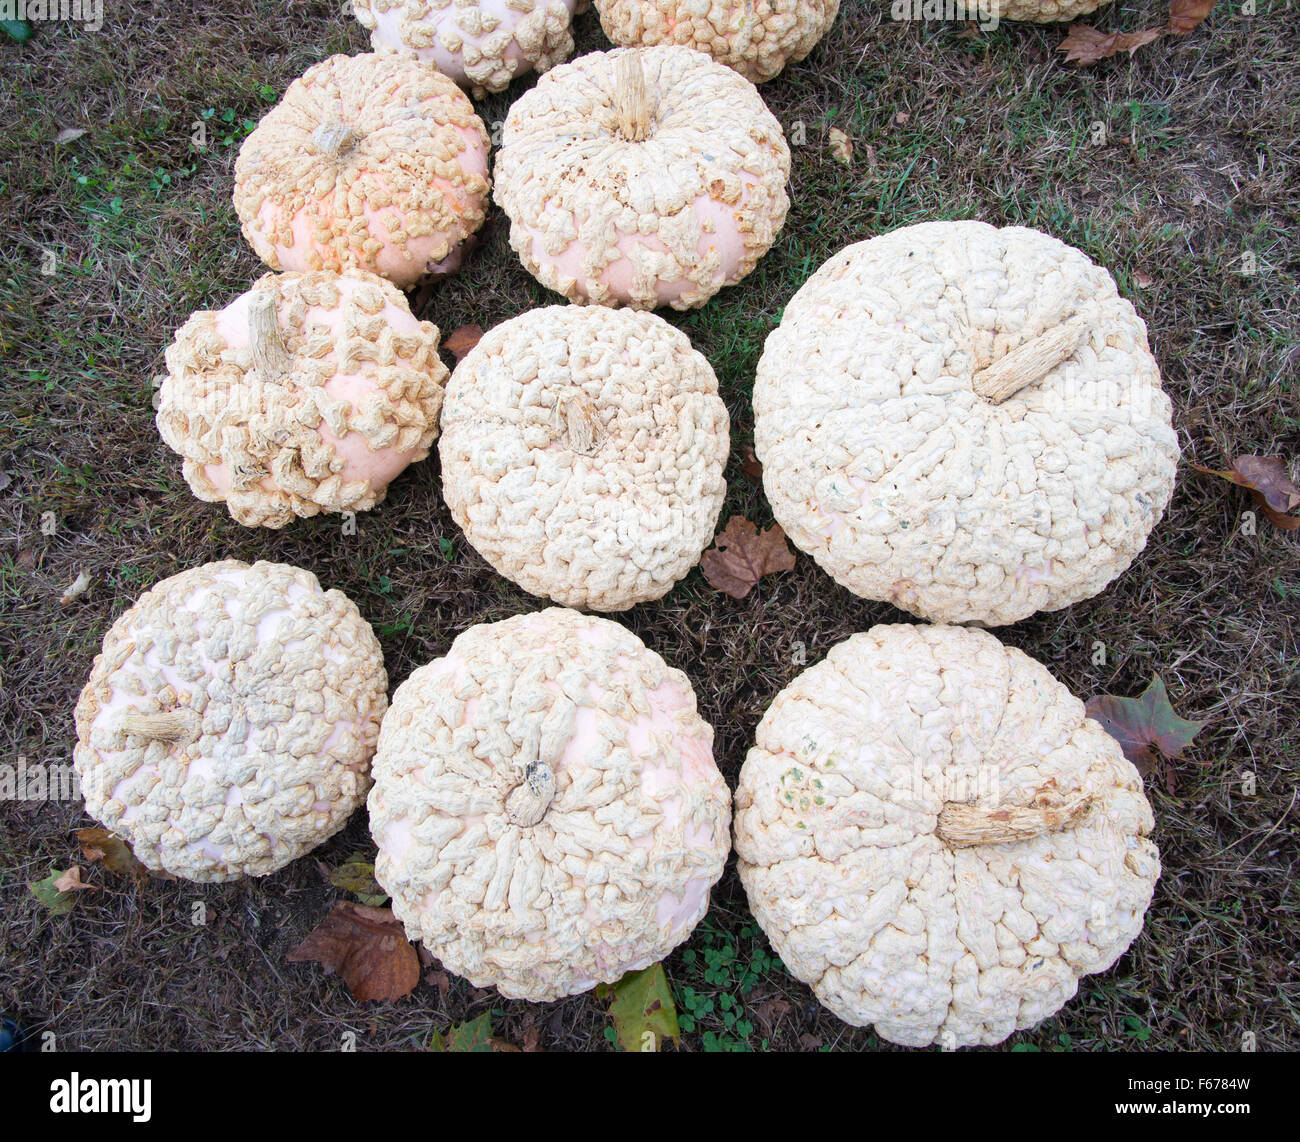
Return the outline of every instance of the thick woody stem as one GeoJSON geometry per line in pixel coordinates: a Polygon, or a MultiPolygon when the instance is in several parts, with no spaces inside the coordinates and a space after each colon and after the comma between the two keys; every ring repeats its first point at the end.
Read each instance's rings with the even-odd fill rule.
{"type": "Polygon", "coordinates": [[[147,714],[131,711],[123,713],[119,721],[119,727],[125,734],[147,738],[154,741],[169,742],[193,741],[198,735],[199,719],[192,710],[178,709],[161,713],[147,714]]]}
{"type": "Polygon", "coordinates": [[[545,762],[536,761],[528,764],[525,770],[524,780],[510,792],[505,801],[506,814],[511,823],[523,827],[530,827],[539,823],[547,811],[555,792],[555,784],[552,770],[545,762]]]}
{"type": "Polygon", "coordinates": [[[1022,840],[1072,827],[1091,805],[1093,798],[1090,794],[1082,793],[1053,806],[1015,806],[991,808],[973,804],[950,802],[945,804],[939,814],[936,835],[952,849],[1022,840]]]}
{"type": "Polygon", "coordinates": [[[619,58],[616,69],[615,106],[620,134],[629,141],[641,142],[650,134],[650,107],[644,72],[639,52],[635,49],[626,49],[619,58]]]}
{"type": "Polygon", "coordinates": [[[278,301],[273,290],[256,292],[250,299],[248,313],[248,330],[250,351],[254,368],[264,380],[275,379],[289,372],[292,364],[292,358],[286,346],[278,321],[278,301]]]}
{"type": "Polygon", "coordinates": [[[577,454],[589,456],[598,451],[607,434],[597,415],[593,404],[585,394],[579,394],[568,399],[564,407],[566,432],[569,448],[577,454]]]}
{"type": "Polygon", "coordinates": [[[312,141],[318,152],[336,159],[340,158],[350,150],[360,139],[360,135],[352,128],[340,122],[327,122],[319,125],[312,134],[312,141]]]}
{"type": "Polygon", "coordinates": [[[1085,336],[1083,321],[1074,320],[1058,326],[1019,346],[975,374],[973,380],[974,390],[982,397],[994,404],[1000,403],[1021,389],[1039,381],[1072,355],[1085,336]]]}

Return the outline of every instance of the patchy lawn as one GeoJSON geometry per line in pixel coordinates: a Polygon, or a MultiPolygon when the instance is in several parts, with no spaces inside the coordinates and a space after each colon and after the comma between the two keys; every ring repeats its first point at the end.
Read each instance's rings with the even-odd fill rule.
{"type": "MultiPolygon", "coordinates": [[[[750,386],[763,343],[789,297],[823,260],[846,244],[918,220],[966,217],[1042,228],[1109,267],[1148,325],[1185,451],[1174,501],[1140,560],[1099,598],[998,631],[1041,660],[1077,694],[1136,694],[1159,672],[1181,714],[1211,720],[1177,768],[1176,790],[1149,782],[1164,870],[1143,934],[1110,973],[1087,978],[1059,1016],[1003,1045],[1058,1049],[1239,1049],[1248,1031],[1262,1048],[1296,1047],[1296,879],[1300,532],[1242,528],[1247,494],[1189,466],[1220,467],[1236,453],[1300,455],[1297,295],[1300,291],[1300,49],[1289,4],[1260,0],[1255,16],[1224,0],[1202,28],[1080,71],[1060,61],[1061,28],[1003,24],[995,32],[891,21],[886,0],[845,0],[838,22],[812,56],[760,90],[795,139],[791,214],[777,245],[748,279],[687,316],[665,313],[715,365],[733,422],[725,513],[772,522],[759,486],[740,469],[752,433],[750,386]],[[851,167],[836,164],[826,141],[833,125],[856,141],[851,167]]],[[[0,42],[2,270],[0,281],[0,690],[1,762],[70,760],[75,699],[107,627],[147,585],[200,562],[230,557],[297,563],[348,594],[379,633],[394,686],[467,627],[541,605],[493,573],[465,542],[440,501],[437,456],[407,472],[350,538],[327,516],[274,532],[246,530],[191,496],[152,423],[151,384],[173,331],[193,309],[221,307],[263,271],[240,235],[229,197],[238,143],[296,75],[333,52],[365,50],[364,32],[333,3],[199,0],[109,6],[101,33],[47,26],[27,45],[0,42]],[[94,579],[82,598],[61,607],[60,594],[82,570],[94,579]],[[207,149],[190,144],[195,122],[206,124],[207,149]]],[[[61,1048],[337,1048],[349,1029],[362,1049],[423,1045],[432,1032],[491,1011],[496,1034],[520,1042],[530,1026],[542,1049],[606,1049],[607,1001],[584,995],[542,1006],[506,1001],[454,978],[446,994],[426,983],[394,1005],[359,1005],[320,967],[283,960],[338,896],[310,856],[263,880],[208,886],[152,881],[141,891],[96,869],[72,914],[51,919],[25,886],[74,858],[73,830],[91,824],[78,802],[0,803],[0,1007],[55,1030],[61,1048]],[[193,902],[206,903],[208,925],[191,924],[193,902]]],[[[849,595],[801,555],[795,571],[768,578],[743,602],[715,593],[696,570],[664,600],[619,618],[694,681],[724,775],[733,786],[756,724],[774,694],[797,673],[795,642],[814,663],[847,634],[905,615],[849,595]]],[[[779,966],[748,912],[732,862],[704,925],[667,961],[689,1049],[858,1049],[882,1046],[872,1032],[842,1025],[779,966]]],[[[505,220],[495,209],[462,276],[414,295],[415,311],[447,331],[467,322],[488,326],[552,301],[508,251],[505,220]]],[[[1122,1],[1094,18],[1101,29],[1150,27],[1164,18],[1156,0],[1122,1]]],[[[314,856],[330,866],[371,847],[363,812],[314,856]]],[[[579,52],[607,46],[593,12],[578,19],[579,52]]],[[[479,105],[485,121],[501,120],[518,86],[479,105]]]]}

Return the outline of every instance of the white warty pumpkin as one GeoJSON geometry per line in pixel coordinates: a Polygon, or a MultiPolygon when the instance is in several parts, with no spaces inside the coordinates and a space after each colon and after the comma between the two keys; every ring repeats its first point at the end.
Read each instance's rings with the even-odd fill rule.
{"type": "Polygon", "coordinates": [[[594,0],[605,34],[617,45],[634,46],[680,45],[704,52],[758,84],[771,79],[789,63],[804,59],[833,23],[840,5],[839,0],[594,0]]]}
{"type": "Polygon", "coordinates": [[[341,830],[370,787],[369,767],[387,702],[387,680],[378,640],[353,603],[338,590],[324,591],[311,572],[282,564],[225,560],[184,571],[153,586],[111,626],[75,709],[77,740],[73,761],[89,813],[128,841],[146,867],[197,881],[223,881],[272,873],[341,830]]]}
{"type": "Polygon", "coordinates": [[[556,608],[471,628],[455,639],[447,655],[417,670],[398,689],[380,735],[369,806],[371,827],[378,849],[374,872],[407,931],[453,972],[510,998],[546,1001],[583,991],[659,961],[687,937],[707,911],[710,887],[720,878],[729,850],[730,794],[712,758],[713,729],[699,717],[689,681],[622,626],[608,620],[556,608]]]}
{"type": "Polygon", "coordinates": [[[654,314],[558,305],[531,310],[492,329],[456,367],[448,388],[439,447],[444,498],[470,543],[498,571],[531,592],[574,607],[614,612],[664,595],[691,570],[712,538],[726,488],[722,473],[728,456],[728,418],[712,368],[682,333],[654,314]]]}
{"type": "Polygon", "coordinates": [[[259,257],[274,270],[360,269],[380,274],[405,289],[425,277],[452,271],[459,263],[465,240],[482,226],[489,198],[488,135],[467,96],[448,78],[422,62],[393,55],[364,54],[356,56],[337,55],[316,64],[291,84],[283,98],[243,142],[236,163],[233,201],[245,236],[259,257]]]}
{"type": "Polygon", "coordinates": [[[168,372],[161,380],[156,421],[164,441],[184,459],[183,475],[197,497],[208,502],[224,502],[240,524],[275,528],[318,513],[368,510],[384,498],[389,483],[410,463],[425,458],[434,439],[448,370],[438,357],[438,327],[414,319],[401,292],[373,273],[316,271],[264,275],[251,289],[221,310],[195,312],[180,329],[165,356],[168,372]]]}
{"type": "Polygon", "coordinates": [[[755,443],[768,499],[785,533],[841,584],[865,598],[886,601],[931,621],[1004,624],[1092,597],[1125,570],[1142,549],[1172,495],[1179,448],[1144,325],[1107,272],[1078,251],[1035,230],[965,221],[923,223],[849,246],[824,264],[792,298],[761,356],[754,389],[755,443]]]}
{"type": "Polygon", "coordinates": [[[475,98],[505,89],[512,80],[532,70],[543,72],[567,58],[574,46],[570,25],[578,0],[352,0],[353,14],[370,33],[373,50],[408,56],[431,64],[460,85],[469,88],[475,98]]]}
{"type": "Polygon", "coordinates": [[[984,631],[955,627],[883,625],[844,641],[779,693],[760,723],[735,793],[735,842],[740,876],[752,911],[784,963],[838,1017],[904,1046],[993,1044],[1056,1013],[1076,992],[1080,977],[1109,969],[1138,935],[1160,871],[1151,811],[1137,771],[1084,706],[1039,663],[984,631]]]}
{"type": "Polygon", "coordinates": [[[544,285],[574,302],[647,308],[669,305],[678,310],[701,306],[720,289],[745,277],[774,242],[786,218],[790,153],[780,127],[751,83],[701,54],[680,46],[592,53],[551,70],[513,104],[506,120],[496,164],[496,200],[511,220],[510,243],[527,269],[544,285]]]}

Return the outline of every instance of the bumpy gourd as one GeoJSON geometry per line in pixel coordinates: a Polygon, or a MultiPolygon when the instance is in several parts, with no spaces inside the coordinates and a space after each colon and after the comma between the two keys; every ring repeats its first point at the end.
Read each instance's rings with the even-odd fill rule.
{"type": "Polygon", "coordinates": [[[905,1046],[993,1044],[1052,1015],[1075,994],[1080,977],[1110,968],[1140,932],[1160,869],[1151,812],[1137,771],[1083,705],[1040,664],[981,630],[885,624],[841,643],[779,694],[760,723],[736,790],[735,848],[750,907],[784,963],[837,1016],[905,1046]]]}
{"type": "Polygon", "coordinates": [[[605,34],[616,44],[631,46],[680,45],[702,51],[756,83],[772,79],[790,62],[802,61],[831,26],[839,8],[839,0],[635,0],[594,0],[605,34]]]}
{"type": "Polygon", "coordinates": [[[713,535],[726,487],[722,474],[728,454],[728,418],[712,368],[681,333],[653,314],[595,308],[549,307],[527,312],[491,330],[458,365],[449,384],[439,444],[444,498],[469,541],[499,572],[531,592],[571,606],[611,612],[661,597],[694,566],[713,535]]]}
{"type": "Polygon", "coordinates": [[[375,876],[392,898],[393,912],[447,969],[511,998],[546,1001],[589,989],[656,962],[684,940],[707,911],[710,888],[721,876],[729,849],[730,794],[712,759],[713,730],[699,717],[689,681],[615,622],[554,608],[468,629],[455,639],[447,655],[417,670],[398,688],[381,734],[369,804],[371,828],[378,847],[375,876]]]}
{"type": "Polygon", "coordinates": [[[488,135],[467,96],[451,80],[420,61],[391,55],[334,56],[317,64],[292,83],[281,101],[243,142],[235,167],[234,203],[246,239],[272,270],[359,269],[380,273],[404,289],[456,265],[463,241],[483,224],[489,194],[488,135]]]}
{"type": "Polygon", "coordinates": [[[1094,596],[1131,564],[1169,503],[1179,448],[1143,323],[1107,273],[1078,251],[1038,231],[970,222],[921,223],[848,247],[822,266],[791,299],[760,360],[754,391],[755,447],[774,514],[788,536],[840,583],[865,598],[887,601],[931,621],[1006,623],[1094,596]]]}
{"type": "Polygon", "coordinates": [[[496,200],[511,220],[510,243],[528,270],[544,284],[572,301],[639,308],[700,306],[721,288],[743,279],[774,242],[786,218],[790,154],[780,127],[750,82],[687,47],[596,52],[551,70],[513,104],[506,120],[496,167],[496,200]]]}
{"type": "Polygon", "coordinates": [[[990,10],[996,12],[1000,19],[1044,23],[1067,22],[1088,14],[1111,2],[1111,0],[993,0],[995,7],[990,10]]]}
{"type": "Polygon", "coordinates": [[[386,677],[379,643],[353,603],[337,590],[323,591],[312,573],[282,564],[225,560],[182,572],[155,585],[112,625],[77,704],[74,763],[88,812],[130,842],[137,857],[149,868],[198,881],[223,881],[271,873],[335,834],[364,799],[370,784],[369,766],[386,706],[386,677]]]}
{"type": "Polygon", "coordinates": [[[374,52],[393,52],[429,63],[478,97],[505,89],[512,80],[532,70],[543,72],[567,58],[574,48],[570,25],[578,0],[353,0],[352,9],[360,23],[370,31],[374,52]]]}
{"type": "Polygon", "coordinates": [[[390,283],[372,274],[319,272],[266,275],[223,310],[195,312],[179,331],[166,353],[167,375],[162,378],[156,420],[164,441],[184,459],[183,475],[198,499],[226,503],[232,517],[245,526],[281,527],[295,518],[319,513],[368,510],[384,498],[389,483],[410,463],[425,458],[434,439],[448,370],[438,357],[438,328],[411,315],[404,296],[390,283]]]}

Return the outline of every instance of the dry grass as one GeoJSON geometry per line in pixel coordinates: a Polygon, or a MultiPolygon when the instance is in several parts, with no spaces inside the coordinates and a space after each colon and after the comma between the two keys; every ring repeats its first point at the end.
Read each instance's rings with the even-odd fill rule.
{"type": "MultiPolygon", "coordinates": [[[[170,335],[192,309],[224,304],[261,271],[239,235],[228,197],[241,120],[255,120],[306,65],[335,51],[363,51],[363,34],[330,3],[209,2],[114,5],[100,35],[49,27],[27,46],[0,45],[3,147],[0,438],[0,711],[5,762],[69,758],[72,707],[105,629],[144,587],[197,562],[228,557],[299,563],[348,593],[380,632],[394,685],[470,625],[537,607],[468,549],[440,502],[436,458],[407,473],[350,539],[328,518],[301,522],[279,533],[249,532],[190,496],[152,424],[151,383],[170,335]],[[95,576],[88,595],[64,609],[57,597],[82,568],[95,576]],[[210,107],[210,147],[190,147],[191,123],[210,107]],[[56,147],[61,127],[86,127],[84,138],[56,147]],[[45,249],[60,259],[54,277],[38,272],[45,249]]],[[[794,207],[779,243],[748,280],[678,322],[717,368],[734,424],[727,511],[771,521],[759,488],[740,472],[740,448],[752,436],[749,388],[763,341],[790,295],[823,259],[848,242],[921,219],[966,217],[1036,226],[1078,246],[1110,268],[1148,323],[1189,461],[1216,465],[1231,452],[1300,453],[1295,297],[1300,287],[1300,68],[1292,21],[1278,2],[1247,18],[1223,0],[1205,28],[1080,73],[1055,58],[1060,29],[1013,25],[965,39],[959,26],[893,24],[883,1],[846,0],[836,27],[811,58],[762,90],[786,130],[803,121],[809,143],[795,149],[794,207]],[[857,139],[852,169],[834,164],[824,142],[831,124],[857,139]],[[1096,121],[1109,124],[1109,142],[1089,144],[1096,121]],[[1261,266],[1253,277],[1238,272],[1246,250],[1261,266]]],[[[1139,562],[1101,598],[1002,631],[1079,693],[1134,693],[1159,671],[1184,713],[1213,719],[1183,763],[1176,795],[1152,790],[1165,869],[1144,933],[1111,973],[1087,979],[1059,1017],[1010,1041],[1049,1049],[1238,1048],[1246,1030],[1264,1047],[1295,1047],[1297,684],[1298,533],[1242,535],[1243,493],[1183,468],[1171,509],[1139,562]],[[1257,773],[1258,795],[1240,793],[1244,770],[1257,773]],[[1092,666],[1093,642],[1107,645],[1109,666],[1092,666]]],[[[454,982],[445,1000],[429,985],[393,1006],[356,1006],[334,976],[283,960],[335,897],[310,857],[258,882],[220,886],[102,883],[68,918],[48,919],[24,885],[71,861],[80,804],[0,804],[0,1003],[79,1048],[335,1048],[348,1028],[366,1049],[423,1043],[431,1030],[492,1009],[498,1034],[517,1039],[535,1017],[544,1049],[605,1047],[603,1004],[585,996],[534,1009],[454,982]],[[210,924],[190,925],[192,901],[206,901],[210,924]]],[[[805,559],[740,603],[712,593],[696,571],[661,604],[639,608],[622,620],[692,678],[732,785],[755,726],[772,695],[793,676],[792,642],[805,642],[810,663],[851,632],[903,615],[849,595],[805,559]]],[[[874,1034],[842,1026],[777,966],[767,968],[732,867],[703,930],[667,964],[681,1000],[691,987],[701,1018],[684,1047],[875,1048],[874,1034]],[[748,1035],[700,1008],[725,992],[741,997],[748,1035]],[[763,967],[746,996],[739,981],[751,964],[763,967]]],[[[496,213],[463,277],[416,296],[417,312],[447,330],[473,320],[486,327],[550,299],[512,258],[496,213]]],[[[1119,3],[1095,22],[1133,30],[1159,21],[1158,3],[1119,3]]],[[[361,814],[317,855],[330,864],[371,843],[361,814]]],[[[580,50],[605,46],[591,14],[580,19],[580,50]]],[[[503,118],[507,95],[483,104],[485,120],[503,118]]]]}

